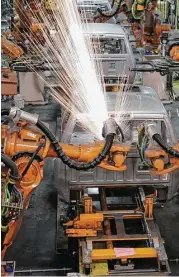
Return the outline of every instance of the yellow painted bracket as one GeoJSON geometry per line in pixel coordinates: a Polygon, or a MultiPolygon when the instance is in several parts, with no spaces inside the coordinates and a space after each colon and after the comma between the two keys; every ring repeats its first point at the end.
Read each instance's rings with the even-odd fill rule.
{"type": "Polygon", "coordinates": [[[156,258],[158,257],[157,252],[158,251],[154,248],[134,248],[134,250],[135,254],[133,255],[124,256],[124,255],[120,257],[117,257],[115,253],[114,249],[98,249],[92,250],[92,254],[91,256],[93,261],[102,260],[113,259],[121,259],[141,258],[156,258]]]}

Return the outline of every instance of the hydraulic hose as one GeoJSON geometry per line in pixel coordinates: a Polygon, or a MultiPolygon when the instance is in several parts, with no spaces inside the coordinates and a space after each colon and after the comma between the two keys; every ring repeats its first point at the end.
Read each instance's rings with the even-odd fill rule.
{"type": "Polygon", "coordinates": [[[120,126],[118,124],[117,127],[117,132],[121,134],[122,141],[123,143],[125,139],[124,134],[120,126]]]}
{"type": "Polygon", "coordinates": [[[117,126],[116,122],[114,118],[109,118],[104,122],[103,131],[102,131],[104,136],[106,140],[104,147],[101,152],[93,161],[87,163],[79,162],[73,160],[64,153],[63,150],[56,139],[52,132],[47,128],[43,122],[39,120],[38,115],[31,114],[21,110],[16,107],[14,107],[10,109],[9,118],[12,120],[18,120],[22,119],[32,123],[36,125],[47,137],[50,141],[57,155],[62,161],[65,164],[71,168],[73,168],[77,170],[87,170],[91,168],[93,168],[100,164],[105,158],[109,152],[112,146],[115,135],[116,137],[117,131],[117,126]]]}
{"type": "Polygon", "coordinates": [[[172,156],[177,157],[175,158],[179,158],[179,151],[176,150],[171,147],[161,138],[160,134],[156,134],[158,133],[155,134],[152,136],[153,140],[157,142],[159,146],[163,149],[169,154],[172,156]]]}
{"type": "Polygon", "coordinates": [[[5,155],[6,154],[1,153],[1,162],[3,162],[9,169],[10,167],[11,173],[10,177],[14,180],[17,180],[19,176],[18,174],[18,170],[16,165],[10,158],[5,155]]]}
{"type": "Polygon", "coordinates": [[[79,162],[72,160],[64,153],[61,147],[52,132],[44,125],[42,121],[38,120],[36,124],[36,125],[47,137],[51,142],[53,147],[56,152],[58,156],[62,161],[65,164],[71,168],[72,168],[76,170],[87,170],[95,167],[101,163],[109,152],[113,143],[114,137],[115,137],[115,133],[111,133],[107,134],[106,138],[106,142],[103,149],[99,155],[92,161],[87,163],[79,162]]]}
{"type": "Polygon", "coordinates": [[[115,1],[116,0],[112,0],[111,8],[112,7],[113,8],[115,1]]]}
{"type": "MultiPolygon", "coordinates": [[[[99,8],[98,7],[97,12],[99,12],[100,15],[107,18],[110,18],[116,15],[118,12],[121,6],[122,0],[120,0],[120,1],[115,11],[111,14],[103,13],[103,11],[99,8]]],[[[112,8],[114,5],[113,3],[112,8]]]]}
{"type": "Polygon", "coordinates": [[[44,143],[40,143],[30,159],[27,165],[21,175],[21,178],[23,178],[29,169],[30,167],[37,155],[40,150],[44,145],[44,143]]]}

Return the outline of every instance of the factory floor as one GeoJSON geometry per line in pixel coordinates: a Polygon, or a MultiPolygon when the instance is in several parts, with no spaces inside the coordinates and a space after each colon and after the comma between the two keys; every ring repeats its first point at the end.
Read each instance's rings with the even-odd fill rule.
{"type": "MultiPolygon", "coordinates": [[[[56,255],[55,245],[56,243],[56,218],[57,194],[53,179],[53,173],[54,159],[47,159],[45,163],[44,172],[44,177],[40,185],[33,196],[28,209],[26,210],[22,226],[12,247],[8,251],[6,260],[16,260],[16,271],[34,269],[58,269],[63,267],[64,256],[56,255]]],[[[169,260],[179,258],[179,199],[175,199],[170,202],[163,208],[156,208],[155,213],[156,218],[160,231],[165,242],[165,245],[169,260]]],[[[53,106],[53,103],[52,106],[36,107],[35,109],[29,106],[28,111],[38,112],[41,111],[41,119],[48,122],[51,130],[55,133],[56,127],[56,123],[55,118],[58,111],[58,105],[53,106]]],[[[177,102],[167,107],[171,112],[171,118],[176,129],[179,139],[179,120],[176,113],[176,109],[179,109],[179,102],[177,102]]],[[[43,276],[48,275],[55,276],[61,276],[66,274],[63,270],[62,271],[46,272],[31,272],[30,274],[26,272],[18,273],[15,275],[32,276],[43,276]]],[[[171,261],[170,264],[172,272],[171,276],[179,276],[179,262],[177,263],[171,261]]],[[[70,265],[66,264],[66,268],[70,265]]]]}

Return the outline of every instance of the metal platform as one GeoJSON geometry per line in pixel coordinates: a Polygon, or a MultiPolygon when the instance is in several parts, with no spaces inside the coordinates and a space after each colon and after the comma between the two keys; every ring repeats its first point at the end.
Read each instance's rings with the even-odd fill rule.
{"type": "Polygon", "coordinates": [[[128,276],[135,275],[150,275],[154,276],[159,275],[168,275],[170,271],[168,260],[160,233],[158,227],[153,218],[153,202],[155,199],[155,190],[150,188],[144,190],[142,187],[136,188],[127,187],[125,188],[115,188],[111,189],[97,188],[75,191],[71,191],[71,208],[76,211],[77,216],[73,220],[66,223],[66,233],[68,237],[78,240],[79,268],[79,273],[94,276],[103,276],[107,275],[118,276],[123,275],[128,276]]]}

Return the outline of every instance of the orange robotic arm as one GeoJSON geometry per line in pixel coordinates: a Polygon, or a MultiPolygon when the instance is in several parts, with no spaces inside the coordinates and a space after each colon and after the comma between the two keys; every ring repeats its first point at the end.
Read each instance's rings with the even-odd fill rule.
{"type": "MultiPolygon", "coordinates": [[[[57,154],[51,144],[51,142],[40,133],[35,132],[27,127],[25,121],[20,123],[18,123],[19,131],[9,132],[6,125],[2,125],[2,134],[1,132],[3,150],[6,155],[14,160],[18,169],[20,178],[16,185],[17,188],[20,192],[23,198],[23,204],[20,210],[20,215],[18,219],[9,221],[7,228],[2,250],[2,260],[4,258],[6,251],[13,241],[20,227],[22,221],[24,210],[28,205],[30,197],[35,188],[39,185],[43,175],[42,173],[44,164],[43,159],[47,157],[57,157],[57,154]],[[32,161],[32,155],[36,152],[36,157],[32,161]]],[[[102,150],[104,146],[104,141],[89,145],[74,145],[60,144],[63,152],[73,160],[80,162],[91,162],[102,150]]],[[[101,167],[110,170],[115,170],[122,171],[126,169],[126,165],[124,163],[127,153],[130,149],[130,146],[117,144],[112,146],[108,155],[99,165],[101,167]]],[[[9,210],[11,206],[9,203],[9,210]]]]}
{"type": "MultiPolygon", "coordinates": [[[[23,198],[23,204],[21,208],[20,217],[15,220],[11,220],[8,224],[8,226],[3,244],[2,257],[3,259],[7,249],[12,243],[20,227],[22,220],[24,210],[27,206],[31,195],[34,189],[39,185],[42,178],[43,162],[44,158],[49,157],[60,157],[53,147],[53,143],[56,143],[62,150],[70,159],[80,162],[92,162],[102,151],[104,146],[104,142],[98,142],[93,144],[83,145],[74,145],[60,144],[56,141],[53,142],[39,132],[36,132],[29,128],[26,122],[22,122],[17,123],[17,129],[10,133],[5,125],[2,126],[2,144],[4,153],[8,156],[13,159],[17,166],[20,178],[16,186],[19,190],[23,198]]],[[[124,163],[127,153],[130,149],[130,146],[122,144],[113,144],[102,161],[97,165],[105,169],[119,171],[126,170],[126,165],[124,163]]],[[[170,172],[179,167],[178,160],[177,158],[171,158],[172,167],[165,170],[163,160],[163,156],[168,155],[165,151],[157,149],[156,151],[150,150],[146,152],[146,156],[152,161],[153,167],[155,169],[154,174],[162,174],[170,172]]],[[[37,122],[35,117],[29,117],[28,113],[22,111],[21,118],[28,118],[31,123],[37,122]]],[[[13,118],[15,119],[16,115],[21,110],[15,110],[13,118]]]]}
{"type": "MultiPolygon", "coordinates": [[[[44,140],[44,145],[39,151],[38,155],[43,159],[47,157],[58,157],[58,156],[51,144],[51,142],[47,139],[42,138],[42,134],[34,132],[30,129],[26,128],[22,128],[17,132],[8,133],[6,125],[2,125],[2,140],[4,144],[4,152],[7,156],[12,157],[20,153],[34,153],[37,148],[42,140],[44,140]]],[[[73,160],[80,162],[90,162],[96,157],[97,157],[102,150],[104,146],[104,142],[100,141],[92,144],[84,145],[59,144],[65,154],[73,160]]],[[[125,167],[124,163],[127,153],[131,148],[129,145],[121,144],[113,144],[108,155],[99,165],[101,167],[110,170],[121,171],[126,170],[126,165],[125,167]]]]}
{"type": "MultiPolygon", "coordinates": [[[[168,155],[165,150],[154,148],[152,149],[150,149],[146,150],[146,157],[150,160],[153,167],[151,173],[155,175],[161,175],[165,174],[170,173],[178,169],[179,169],[179,158],[173,157],[168,155]],[[169,156],[169,160],[167,164],[165,164],[165,157],[166,157],[169,156]]],[[[177,151],[179,151],[179,144],[172,148],[175,149],[177,151]]]]}
{"type": "Polygon", "coordinates": [[[179,45],[174,45],[171,49],[169,55],[170,53],[170,56],[173,60],[178,62],[179,60],[179,45]]]}
{"type": "Polygon", "coordinates": [[[176,144],[172,146],[168,145],[167,143],[158,132],[157,126],[155,122],[149,122],[149,123],[145,125],[146,126],[140,129],[140,127],[138,128],[139,134],[139,142],[138,147],[139,153],[141,157],[142,162],[151,169],[151,173],[155,175],[161,175],[170,173],[178,169],[179,167],[179,144],[176,144]],[[156,144],[157,142],[157,146],[153,145],[149,145],[152,139],[156,144]]]}
{"type": "Polygon", "coordinates": [[[18,46],[14,43],[10,41],[5,38],[1,38],[1,47],[4,53],[5,54],[11,58],[16,59],[21,57],[24,53],[24,51],[18,46]]]}

